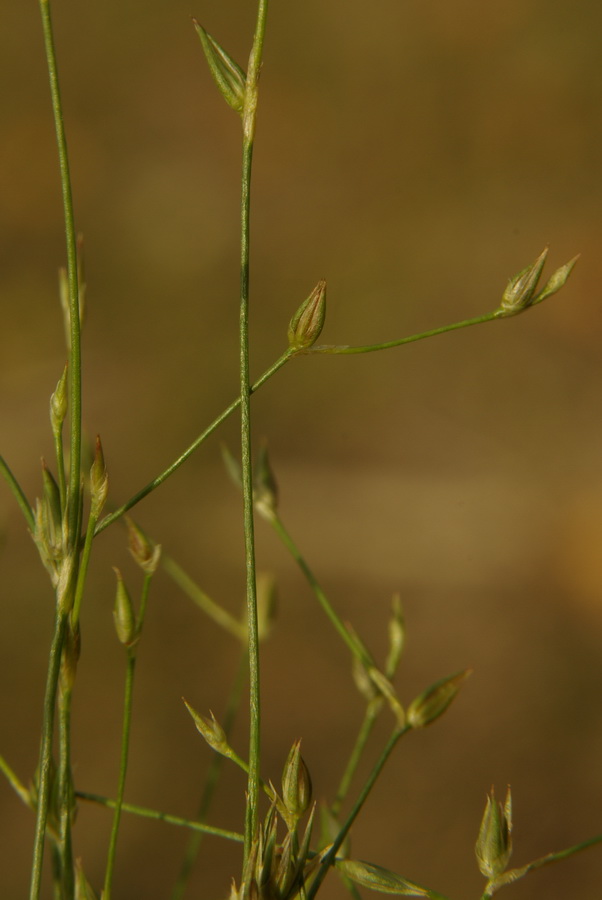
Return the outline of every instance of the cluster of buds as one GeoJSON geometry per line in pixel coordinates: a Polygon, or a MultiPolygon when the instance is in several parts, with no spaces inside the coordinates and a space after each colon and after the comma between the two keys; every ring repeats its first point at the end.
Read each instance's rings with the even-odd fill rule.
{"type": "Polygon", "coordinates": [[[502,317],[515,315],[553,295],[563,287],[579,257],[575,257],[554,272],[541,291],[537,292],[537,286],[543,270],[548,253],[547,246],[533,263],[523,269],[510,280],[502,296],[501,304],[495,315],[502,317]]]}

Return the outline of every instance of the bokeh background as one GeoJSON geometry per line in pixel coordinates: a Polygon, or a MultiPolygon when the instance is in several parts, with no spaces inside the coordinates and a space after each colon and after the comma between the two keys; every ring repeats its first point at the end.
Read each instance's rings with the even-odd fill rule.
{"type": "MultiPolygon", "coordinates": [[[[564,292],[525,316],[367,357],[296,359],[253,400],[255,436],[269,440],[285,520],[337,608],[382,658],[391,595],[401,593],[409,638],[397,685],[407,703],[431,681],[471,664],[476,672],[445,719],[400,746],[353,833],[353,852],[457,898],[481,894],[473,847],[487,790],[514,788],[516,864],[602,832],[602,654],[601,218],[602,6],[595,0],[460,0],[274,3],[266,41],[253,186],[252,367],[259,374],[283,349],[289,317],[320,277],[328,278],[329,308],[324,341],[349,344],[391,339],[494,309],[508,278],[550,244],[552,268],[580,252],[583,256],[564,292]]],[[[110,471],[112,503],[120,503],[166,466],[237,393],[239,124],[211,84],[189,16],[196,15],[244,66],[255,14],[251,0],[138,2],[56,0],[54,12],[78,226],[85,236],[89,308],[84,339],[85,424],[89,435],[101,434],[110,471]]],[[[0,32],[0,445],[30,499],[40,492],[39,456],[53,459],[47,405],[66,358],[55,273],[64,260],[59,182],[37,4],[7,2],[0,32]]],[[[238,650],[163,574],[155,581],[139,656],[128,800],[192,816],[210,754],[182,707],[182,694],[198,709],[223,714],[238,650]]],[[[258,524],[259,566],[279,579],[278,626],[263,652],[264,775],[277,781],[289,747],[301,735],[317,798],[331,798],[363,712],[347,656],[292,563],[263,522],[258,524]]],[[[52,608],[48,582],[9,491],[1,485],[0,749],[25,781],[35,768],[52,608]]],[[[233,421],[136,512],[138,520],[214,598],[238,613],[244,598],[240,498],[222,470],[218,439],[236,448],[238,425],[233,421]]],[[[83,614],[83,648],[74,708],[74,759],[77,787],[113,796],[117,777],[124,655],[112,631],[113,565],[120,565],[133,594],[141,584],[119,525],[99,537],[83,614]]],[[[125,817],[118,853],[114,898],[169,898],[187,835],[167,826],[125,817]]],[[[26,896],[34,822],[6,784],[0,784],[0,876],[3,898],[26,896]]],[[[594,850],[508,889],[517,898],[598,898],[602,852],[594,850]]],[[[237,849],[207,839],[188,897],[223,897],[240,868],[237,849]]],[[[80,806],[75,849],[97,889],[102,880],[110,822],[108,811],[80,806]]],[[[239,829],[245,781],[232,771],[220,786],[211,822],[239,829]]],[[[384,716],[368,757],[375,758],[391,724],[384,716]]],[[[232,740],[245,753],[244,715],[232,740]]],[[[341,896],[334,877],[325,895],[341,896]]]]}

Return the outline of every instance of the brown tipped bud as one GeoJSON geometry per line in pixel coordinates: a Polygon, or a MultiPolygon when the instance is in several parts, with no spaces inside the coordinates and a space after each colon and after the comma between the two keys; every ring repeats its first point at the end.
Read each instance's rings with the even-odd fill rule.
{"type": "Polygon", "coordinates": [[[59,432],[66,415],[68,406],[67,391],[67,381],[68,367],[66,364],[63,372],[50,399],[50,416],[52,427],[54,432],[59,432]]]}
{"type": "Polygon", "coordinates": [[[290,322],[288,330],[289,347],[293,350],[305,350],[312,346],[320,335],[323,328],[326,312],[326,281],[322,279],[318,283],[309,296],[300,306],[290,322]]]}
{"type": "Polygon", "coordinates": [[[264,443],[260,448],[254,469],[253,486],[253,494],[255,507],[260,514],[269,521],[273,519],[277,509],[278,501],[278,489],[276,480],[270,462],[267,447],[264,443]]]}
{"type": "Polygon", "coordinates": [[[95,456],[90,471],[91,514],[97,519],[105,504],[108,492],[108,478],[100,436],[97,435],[95,446],[95,456]]]}
{"type": "Polygon", "coordinates": [[[196,712],[185,699],[183,701],[194,722],[197,729],[212,749],[224,756],[230,757],[232,752],[227,740],[225,731],[215,718],[214,714],[210,712],[211,719],[196,712]]]}
{"type": "Polygon", "coordinates": [[[496,801],[493,787],[487,798],[486,805],[475,848],[479,868],[482,874],[489,879],[495,879],[504,872],[509,862],[512,851],[512,805],[510,788],[508,786],[504,805],[496,801]]]}
{"type": "Polygon", "coordinates": [[[126,521],[128,532],[128,539],[129,549],[134,559],[147,575],[151,575],[155,572],[160,560],[161,550],[161,546],[153,542],[133,520],[126,516],[126,521]]]}
{"type": "Polygon", "coordinates": [[[312,787],[310,775],[306,765],[300,753],[300,739],[291,746],[282,774],[282,797],[286,810],[289,815],[289,826],[294,827],[306,811],[311,803],[312,787]]]}
{"type": "Polygon", "coordinates": [[[129,647],[133,645],[136,641],[138,636],[135,616],[132,601],[122,576],[120,570],[114,567],[114,569],[117,579],[117,584],[114,607],[114,619],[117,635],[119,640],[124,646],[129,647]]]}
{"type": "Polygon", "coordinates": [[[60,491],[57,483],[46,463],[42,458],[43,496],[43,500],[46,507],[48,518],[48,525],[59,544],[62,527],[62,520],[60,491]]]}
{"type": "Polygon", "coordinates": [[[444,713],[455,697],[465,679],[472,673],[472,669],[466,669],[451,676],[438,681],[415,699],[408,708],[407,719],[408,724],[414,729],[426,727],[444,713]]]}

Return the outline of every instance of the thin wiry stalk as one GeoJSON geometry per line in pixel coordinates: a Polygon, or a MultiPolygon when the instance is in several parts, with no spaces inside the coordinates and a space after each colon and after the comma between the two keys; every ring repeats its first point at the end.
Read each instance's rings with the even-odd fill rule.
{"type": "Polygon", "coordinates": [[[345,799],[371,733],[384,703],[381,697],[376,697],[369,703],[346,767],[340,782],[334,799],[330,807],[332,813],[336,818],[345,799]]]}
{"type": "Polygon", "coordinates": [[[33,511],[28,501],[22,488],[6,462],[2,456],[0,456],[0,471],[14,496],[26,520],[28,527],[32,533],[35,529],[35,523],[33,511]]]}
{"type": "Polygon", "coordinates": [[[51,646],[45,691],[41,747],[39,765],[39,788],[37,804],[33,859],[30,888],[29,900],[39,900],[41,884],[46,825],[50,796],[50,780],[52,761],[52,748],[54,729],[54,715],[62,649],[67,622],[67,614],[57,609],[54,631],[51,646]]]}
{"type": "Polygon", "coordinates": [[[59,765],[57,774],[59,787],[60,809],[60,842],[59,847],[61,863],[61,883],[64,898],[71,898],[74,893],[74,867],[71,832],[72,804],[71,763],[71,690],[60,690],[58,706],[59,714],[59,765]]]}
{"type": "MultiPolygon", "coordinates": [[[[244,843],[244,835],[223,829],[207,825],[204,823],[177,816],[160,811],[124,802],[121,806],[122,812],[126,812],[143,818],[147,818],[186,828],[213,836],[218,837],[238,843],[244,843]]],[[[81,791],[75,791],[75,798],[94,803],[114,810],[118,801],[97,794],[81,791]]]]}
{"type": "MultiPolygon", "coordinates": [[[[103,892],[103,900],[110,900],[111,895],[117,843],[123,803],[128,764],[129,748],[132,720],[133,692],[137,653],[137,642],[127,648],[127,659],[124,698],[124,706],[118,787],[117,795],[109,845],[103,892]]],[[[152,576],[146,573],[142,590],[142,597],[136,627],[137,639],[139,638],[144,621],[152,576]]]]}
{"type": "Polygon", "coordinates": [[[240,381],[241,447],[247,614],[250,694],[249,772],[248,776],[245,827],[244,861],[246,862],[259,825],[258,797],[260,784],[260,724],[259,636],[258,632],[254,530],[253,487],[251,429],[251,391],[249,357],[249,276],[250,254],[250,198],[252,165],[258,94],[258,81],[262,58],[268,6],[268,0],[259,0],[256,24],[246,81],[243,111],[243,134],[241,208],[241,271],[239,336],[240,340],[240,381]]]}
{"type": "Polygon", "coordinates": [[[40,0],[40,5],[55,127],[60,169],[67,256],[67,269],[69,296],[69,365],[70,464],[68,500],[68,546],[71,551],[77,546],[79,509],[81,454],[81,352],[79,296],[77,269],[77,246],[67,144],[63,120],[63,115],[49,0],[40,0]]]}
{"type": "MultiPolygon", "coordinates": [[[[97,535],[120,518],[147,496],[155,490],[177,471],[180,467],[217,429],[224,422],[239,408],[241,401],[240,395],[206,428],[171,465],[149,482],[120,507],[103,518],[96,527],[94,535],[97,535]]],[[[291,359],[293,352],[288,348],[261,376],[250,388],[250,393],[254,393],[270,378],[291,359]]]]}

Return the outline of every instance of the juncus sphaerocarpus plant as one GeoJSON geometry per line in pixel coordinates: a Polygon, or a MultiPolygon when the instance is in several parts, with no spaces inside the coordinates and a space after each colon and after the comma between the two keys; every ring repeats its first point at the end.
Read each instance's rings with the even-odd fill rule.
{"type": "MultiPolygon", "coordinates": [[[[283,519],[279,508],[277,482],[264,444],[254,449],[251,430],[252,396],[282,368],[302,356],[366,354],[421,341],[434,336],[522,314],[559,291],[568,279],[576,257],[543,278],[548,248],[510,280],[484,314],[418,333],[374,344],[354,346],[320,343],[327,312],[327,281],[312,274],[307,280],[315,285],[303,302],[290,305],[288,333],[283,325],[282,353],[257,379],[251,376],[249,341],[251,176],[269,0],[259,0],[249,59],[244,67],[195,19],[194,24],[209,70],[221,95],[240,122],[242,142],[238,395],[167,468],[122,503],[111,505],[105,448],[97,436],[90,467],[83,466],[81,333],[85,288],[82,241],[77,238],[69,166],[49,0],[40,3],[59,158],[68,262],[59,282],[67,335],[67,363],[50,398],[50,418],[55,460],[42,463],[40,495],[32,505],[7,462],[0,460],[1,472],[13,493],[49,578],[55,602],[55,623],[50,647],[43,707],[39,763],[28,787],[12,764],[2,758],[1,767],[15,791],[32,812],[35,823],[29,900],[42,897],[45,853],[50,855],[53,896],[62,900],[113,896],[120,828],[124,815],[150,817],[191,830],[190,844],[172,895],[182,898],[203,836],[241,844],[240,869],[233,873],[230,900],[314,898],[328,877],[338,876],[354,898],[361,888],[396,895],[446,899],[445,895],[380,865],[350,857],[350,831],[397,744],[436,722],[454,701],[472,669],[467,668],[439,677],[407,703],[394,683],[405,643],[405,628],[399,600],[394,599],[389,625],[389,651],[381,662],[332,602],[283,519]],[[215,755],[194,821],[125,802],[137,656],[153,579],[159,567],[240,647],[240,664],[226,712],[221,719],[184,699],[193,724],[215,755]],[[267,521],[308,583],[320,610],[347,651],[353,677],[366,709],[334,796],[318,810],[310,771],[301,753],[301,740],[294,740],[280,773],[266,772],[261,753],[261,644],[273,629],[275,588],[272,578],[257,577],[255,542],[255,514],[267,521]],[[224,451],[226,466],[242,493],[246,612],[240,620],[214,601],[161,545],[127,514],[158,488],[234,414],[240,421],[240,451],[224,451]],[[72,760],[72,704],[81,649],[80,619],[95,540],[118,521],[127,526],[129,549],[141,572],[141,586],[136,594],[117,567],[113,615],[116,634],[125,654],[125,692],[119,775],[114,797],[98,796],[79,784],[72,760]],[[73,833],[77,803],[97,803],[113,811],[103,882],[93,885],[73,851],[73,833]],[[247,780],[243,809],[236,831],[211,825],[213,791],[223,766],[240,768],[247,780]],[[359,787],[357,783],[375,725],[382,714],[390,716],[391,733],[359,787]],[[248,746],[236,751],[231,728],[242,703],[249,708],[248,746]]],[[[508,868],[512,851],[512,810],[510,788],[502,805],[491,789],[477,835],[476,858],[485,883],[480,896],[486,898],[530,872],[602,841],[602,835],[515,868],[508,868]]]]}

